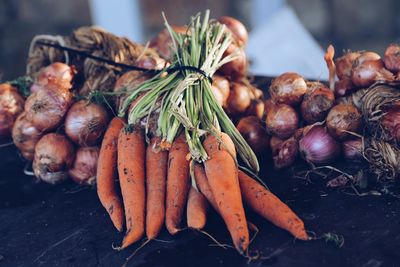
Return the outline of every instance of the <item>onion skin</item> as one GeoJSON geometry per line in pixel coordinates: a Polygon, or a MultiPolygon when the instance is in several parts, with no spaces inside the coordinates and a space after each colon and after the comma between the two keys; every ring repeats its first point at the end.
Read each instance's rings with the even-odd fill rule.
{"type": "Polygon", "coordinates": [[[219,70],[224,76],[228,76],[229,77],[233,80],[237,80],[242,78],[246,76],[248,67],[247,61],[247,57],[245,53],[244,49],[240,48],[234,44],[231,44],[226,50],[223,55],[223,57],[225,57],[233,53],[236,53],[237,57],[237,58],[223,65],[219,70]]]}
{"type": "Polygon", "coordinates": [[[384,130],[388,133],[389,137],[388,139],[393,140],[397,141],[395,142],[400,142],[400,106],[395,106],[389,110],[381,119],[381,124],[384,130]]]}
{"type": "Polygon", "coordinates": [[[288,138],[293,135],[298,128],[299,122],[299,118],[297,113],[291,106],[284,104],[279,104],[275,105],[271,105],[267,110],[265,122],[266,122],[266,127],[269,134],[277,136],[279,138],[284,139],[288,138]]]}
{"type": "Polygon", "coordinates": [[[358,109],[352,104],[338,104],[331,109],[326,119],[326,125],[330,134],[335,138],[342,141],[354,136],[347,132],[351,132],[357,133],[360,131],[362,124],[362,116],[358,109]]]}
{"type": "Polygon", "coordinates": [[[334,104],[335,98],[333,92],[328,88],[324,85],[318,82],[314,82],[309,84],[309,88],[305,95],[301,104],[301,113],[303,118],[306,122],[310,124],[324,120],[327,114],[334,104]]]}
{"type": "Polygon", "coordinates": [[[345,79],[349,79],[351,76],[352,68],[355,61],[361,54],[360,52],[347,52],[342,56],[338,58],[335,60],[336,70],[336,74],[340,80],[345,79]]]}
{"type": "Polygon", "coordinates": [[[352,79],[347,78],[345,79],[339,80],[335,82],[335,87],[334,92],[336,97],[341,97],[349,95],[356,91],[356,88],[351,80],[352,79]]]}
{"type": "Polygon", "coordinates": [[[356,138],[358,139],[350,140],[346,141],[342,143],[342,149],[343,155],[346,160],[353,161],[359,161],[363,160],[363,146],[362,139],[360,138],[356,138]]]}
{"type": "Polygon", "coordinates": [[[270,95],[274,103],[281,103],[289,105],[297,105],[302,101],[303,97],[307,90],[307,85],[303,77],[302,77],[296,73],[287,72],[279,76],[273,80],[269,90],[270,95]]]}
{"type": "Polygon", "coordinates": [[[41,138],[36,145],[34,158],[33,165],[33,170],[36,177],[46,182],[51,184],[55,184],[63,181],[68,178],[67,170],[71,167],[74,159],[74,149],[72,143],[64,135],[60,134],[53,133],[49,133],[41,138]]]}
{"type": "Polygon", "coordinates": [[[25,110],[27,119],[31,121],[36,128],[41,131],[50,131],[56,129],[62,122],[65,116],[65,115],[72,103],[72,93],[68,90],[57,87],[50,87],[48,84],[47,86],[30,95],[27,99],[25,103],[25,110]]]}
{"type": "Polygon", "coordinates": [[[12,129],[15,121],[17,119],[18,115],[22,113],[24,109],[24,99],[19,93],[17,89],[9,84],[5,83],[0,84],[0,138],[7,138],[11,136],[12,129]]]}
{"type": "Polygon", "coordinates": [[[243,114],[250,105],[251,101],[249,90],[247,86],[241,83],[233,82],[235,83],[231,83],[230,93],[228,99],[227,103],[228,107],[227,108],[229,112],[233,115],[236,115],[243,114]]]}
{"type": "Polygon", "coordinates": [[[298,155],[298,142],[293,138],[289,138],[281,143],[279,147],[273,157],[274,166],[276,169],[280,169],[291,166],[294,164],[297,159],[298,155]]]}
{"type": "Polygon", "coordinates": [[[215,99],[220,106],[223,107],[225,103],[224,104],[224,99],[223,99],[224,97],[222,93],[219,88],[213,85],[211,85],[211,90],[213,94],[215,99]]]}
{"type": "Polygon", "coordinates": [[[102,137],[107,127],[110,118],[105,108],[99,104],[93,103],[88,103],[82,100],[75,103],[70,109],[67,114],[65,121],[65,131],[68,137],[74,142],[82,146],[92,146],[98,143],[102,137]]]}
{"type": "Polygon", "coordinates": [[[258,117],[254,116],[249,116],[241,119],[237,125],[238,130],[249,145],[256,154],[260,155],[264,153],[270,149],[269,144],[270,142],[269,137],[261,121],[258,117]]]}
{"type": "Polygon", "coordinates": [[[28,160],[33,160],[35,149],[36,144],[42,136],[42,132],[35,128],[32,124],[26,117],[26,113],[21,113],[16,120],[12,130],[12,135],[13,141],[15,145],[20,151],[23,157],[28,160]]]}
{"type": "Polygon", "coordinates": [[[387,47],[387,48],[384,55],[384,64],[387,69],[394,73],[399,73],[400,71],[400,45],[396,44],[392,44],[387,47]]]}
{"type": "Polygon", "coordinates": [[[221,16],[217,21],[226,26],[232,33],[235,40],[238,44],[240,47],[245,46],[247,45],[248,41],[248,32],[245,26],[238,20],[234,18],[227,16],[221,16]]]}
{"type": "Polygon", "coordinates": [[[352,71],[351,79],[354,85],[358,87],[369,87],[377,81],[389,81],[394,79],[393,74],[384,68],[384,64],[382,60],[379,55],[373,52],[364,52],[358,57],[354,63],[352,71]]]}
{"type": "Polygon", "coordinates": [[[99,155],[99,147],[81,147],[77,150],[74,162],[71,168],[68,173],[69,175],[76,183],[86,185],[94,185],[96,181],[97,164],[99,155]]]}
{"type": "Polygon", "coordinates": [[[299,142],[299,149],[300,153],[304,159],[308,162],[315,164],[328,164],[334,162],[334,161],[340,153],[341,146],[328,132],[326,128],[322,126],[314,126],[305,133],[299,142]]]}

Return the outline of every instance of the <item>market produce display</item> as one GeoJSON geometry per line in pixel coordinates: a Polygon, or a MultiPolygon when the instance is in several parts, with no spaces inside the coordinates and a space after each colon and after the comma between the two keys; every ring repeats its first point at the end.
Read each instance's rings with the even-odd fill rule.
{"type": "Polygon", "coordinates": [[[193,16],[188,25],[172,26],[165,20],[166,28],[151,41],[149,47],[137,44],[96,28],[86,27],[78,29],[69,37],[38,36],[33,39],[30,49],[26,76],[9,83],[0,84],[0,137],[10,137],[25,159],[32,162],[33,174],[40,180],[53,184],[70,179],[82,185],[96,185],[98,196],[116,229],[126,234],[117,249],[121,250],[146,238],[146,242],[157,238],[164,226],[172,236],[186,228],[202,231],[207,222],[207,211],[212,208],[221,216],[230,234],[234,248],[246,257],[251,241],[247,216],[247,208],[301,240],[311,240],[301,219],[265,186],[266,180],[257,176],[261,166],[258,159],[267,157],[277,169],[293,166],[299,161],[307,163],[311,172],[316,168],[332,165],[341,157],[349,161],[366,161],[378,181],[395,180],[400,172],[400,130],[399,81],[400,65],[399,46],[393,44],[388,47],[383,58],[371,51],[349,52],[335,60],[333,46],[328,47],[325,58],[329,72],[329,82],[309,81],[297,73],[287,72],[275,78],[266,94],[251,84],[247,69],[248,62],[244,51],[248,38],[247,30],[242,23],[231,17],[210,19],[208,10],[203,16],[193,16]]]}

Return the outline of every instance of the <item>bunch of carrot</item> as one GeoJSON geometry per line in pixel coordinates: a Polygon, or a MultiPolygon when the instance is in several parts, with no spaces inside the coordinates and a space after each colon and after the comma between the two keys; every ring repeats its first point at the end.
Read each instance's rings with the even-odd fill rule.
{"type": "Polygon", "coordinates": [[[175,139],[169,151],[160,149],[161,138],[157,136],[153,136],[147,146],[143,129],[126,126],[123,119],[115,117],[111,122],[107,130],[101,147],[97,173],[97,190],[100,200],[118,231],[122,231],[125,222],[126,234],[119,249],[123,249],[138,241],[145,235],[148,240],[156,239],[164,224],[169,233],[173,235],[183,229],[182,222],[186,208],[187,224],[189,228],[200,230],[205,226],[207,219],[207,211],[209,204],[221,215],[231,235],[235,248],[241,253],[245,252],[249,244],[249,233],[246,216],[244,209],[244,203],[254,211],[277,226],[288,231],[295,237],[302,240],[308,240],[308,236],[301,220],[291,209],[263,186],[246,174],[238,169],[236,162],[236,152],[234,144],[228,135],[221,132],[219,136],[209,135],[205,137],[203,144],[210,158],[202,164],[191,161],[189,148],[182,133],[175,139]],[[122,198],[117,194],[116,182],[118,176],[121,189],[122,198]]]}

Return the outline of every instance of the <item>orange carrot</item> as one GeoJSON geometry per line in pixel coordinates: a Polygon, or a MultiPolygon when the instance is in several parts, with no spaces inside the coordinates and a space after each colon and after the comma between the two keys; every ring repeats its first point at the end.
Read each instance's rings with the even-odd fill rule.
{"type": "Polygon", "coordinates": [[[235,147],[230,137],[224,133],[220,133],[221,143],[216,137],[212,135],[207,136],[203,144],[208,155],[209,159],[204,164],[207,178],[212,192],[217,203],[221,215],[224,220],[231,235],[234,244],[239,253],[243,254],[248,247],[249,243],[249,233],[240,190],[238,178],[238,172],[235,160],[234,161],[235,151],[235,147]]]}
{"type": "Polygon", "coordinates": [[[123,128],[120,133],[118,141],[118,170],[120,177],[120,181],[121,189],[125,211],[126,223],[127,231],[121,245],[120,249],[125,248],[137,241],[143,236],[145,228],[145,158],[145,142],[143,133],[139,130],[123,128]]]}
{"type": "Polygon", "coordinates": [[[240,186],[243,198],[246,204],[257,213],[277,226],[288,231],[297,238],[303,240],[308,240],[309,238],[305,230],[303,221],[285,204],[278,198],[268,190],[256,181],[243,172],[239,170],[238,174],[240,186]]]}
{"type": "Polygon", "coordinates": [[[217,203],[215,201],[213,194],[209,185],[205,171],[203,165],[199,164],[200,163],[195,163],[194,166],[194,176],[196,183],[196,184],[200,191],[208,201],[215,210],[215,211],[219,212],[217,203]]]}
{"type": "Polygon", "coordinates": [[[166,227],[170,234],[175,234],[180,230],[179,227],[185,207],[190,184],[189,169],[189,161],[187,157],[189,150],[188,146],[185,140],[185,136],[182,134],[175,139],[169,152],[167,181],[166,198],[166,227]]]}
{"type": "Polygon", "coordinates": [[[117,152],[118,138],[120,131],[123,127],[124,123],[123,119],[116,117],[112,119],[104,136],[100,150],[97,168],[97,177],[96,181],[97,185],[97,192],[100,200],[103,206],[107,211],[116,229],[121,232],[123,230],[124,214],[123,206],[121,200],[116,191],[115,186],[115,182],[117,175],[117,152]]]}
{"type": "Polygon", "coordinates": [[[162,151],[157,147],[162,140],[158,137],[153,137],[146,151],[146,210],[146,235],[149,240],[157,237],[163,225],[165,217],[165,191],[167,175],[168,159],[168,151],[162,151]]]}
{"type": "Polygon", "coordinates": [[[188,196],[187,211],[187,224],[189,228],[200,230],[205,227],[206,221],[206,215],[208,207],[208,203],[205,197],[196,189],[192,186],[190,189],[188,196]]]}

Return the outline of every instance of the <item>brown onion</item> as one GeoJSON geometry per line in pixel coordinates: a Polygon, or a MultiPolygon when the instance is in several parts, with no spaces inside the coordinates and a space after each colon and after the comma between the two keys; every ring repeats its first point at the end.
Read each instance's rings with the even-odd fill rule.
{"type": "MultiPolygon", "coordinates": [[[[170,35],[167,29],[163,29],[157,36],[150,41],[149,47],[154,48],[159,54],[162,58],[169,60],[172,58],[172,47],[173,43],[170,35]]],[[[183,34],[187,33],[188,29],[189,28],[185,25],[173,25],[172,28],[176,33],[183,34]]]]}
{"type": "Polygon", "coordinates": [[[213,94],[215,99],[220,106],[224,106],[224,99],[223,99],[224,97],[222,93],[219,88],[213,85],[211,85],[211,90],[213,94]]]}
{"type": "Polygon", "coordinates": [[[259,118],[260,119],[262,119],[264,114],[264,105],[265,105],[263,101],[259,99],[255,100],[251,100],[251,101],[250,105],[246,111],[246,115],[249,116],[255,116],[259,118]]]}
{"type": "Polygon", "coordinates": [[[279,76],[273,80],[269,90],[270,95],[272,99],[275,103],[281,103],[289,105],[297,105],[302,101],[303,97],[307,90],[307,85],[303,77],[302,77],[296,73],[287,72],[279,76]]]}
{"type": "Polygon", "coordinates": [[[347,52],[342,56],[338,58],[335,60],[336,70],[336,74],[340,80],[345,79],[349,79],[351,76],[352,68],[355,61],[361,54],[360,52],[347,52]]]}
{"type": "Polygon", "coordinates": [[[392,44],[387,47],[387,48],[384,55],[384,64],[386,68],[394,73],[396,73],[400,72],[400,45],[396,44],[392,44]]]}
{"type": "Polygon", "coordinates": [[[71,86],[72,81],[76,72],[74,67],[71,67],[66,64],[60,62],[56,62],[47,66],[40,70],[39,74],[36,80],[36,84],[38,84],[44,86],[48,84],[48,83],[52,83],[65,84],[65,86],[70,88],[71,86]]]}
{"type": "Polygon", "coordinates": [[[326,120],[326,125],[328,129],[330,134],[335,138],[339,140],[345,140],[352,136],[351,132],[357,133],[360,131],[362,123],[362,116],[358,109],[352,104],[346,104],[342,103],[344,104],[339,104],[333,107],[328,114],[326,120]]]}
{"type": "Polygon", "coordinates": [[[150,76],[143,73],[144,72],[136,71],[132,70],[125,73],[117,79],[117,80],[114,86],[114,90],[113,90],[117,95],[115,102],[115,104],[118,110],[120,108],[123,102],[129,93],[125,93],[121,95],[118,94],[122,92],[125,90],[127,92],[131,92],[147,80],[150,79],[150,76]]]}
{"type": "Polygon", "coordinates": [[[68,170],[72,164],[74,159],[74,149],[72,143],[64,135],[60,134],[53,133],[49,133],[41,138],[37,143],[35,148],[35,152],[33,164],[33,170],[36,177],[48,183],[55,184],[63,181],[68,178],[68,170]]]}
{"type": "Polygon", "coordinates": [[[285,141],[275,136],[271,136],[270,140],[270,144],[271,152],[273,156],[278,154],[281,144],[285,141]]]}
{"type": "Polygon", "coordinates": [[[227,105],[228,98],[230,93],[230,84],[228,80],[224,77],[219,75],[214,75],[213,78],[212,86],[219,89],[219,90],[221,94],[221,103],[223,104],[222,106],[226,107],[227,105]]]}
{"type": "Polygon", "coordinates": [[[392,139],[398,142],[400,142],[400,106],[396,105],[387,112],[381,119],[381,124],[384,130],[387,131],[389,139],[392,139]]]}
{"type": "Polygon", "coordinates": [[[285,104],[278,104],[276,105],[272,105],[267,109],[265,123],[266,121],[266,126],[267,130],[270,134],[279,137],[277,138],[285,139],[293,135],[297,128],[299,124],[299,120],[297,112],[290,106],[285,104]]]}
{"type": "Polygon", "coordinates": [[[363,159],[363,143],[361,138],[357,138],[357,139],[345,141],[342,143],[342,147],[343,155],[346,160],[355,161],[359,161],[363,159]]]}
{"type": "Polygon", "coordinates": [[[225,57],[232,54],[233,53],[235,53],[237,57],[234,60],[227,63],[222,66],[219,70],[224,76],[227,76],[234,80],[236,80],[245,77],[247,74],[247,67],[248,69],[247,58],[244,49],[238,47],[234,44],[231,44],[225,51],[223,56],[225,57]]]}
{"type": "Polygon", "coordinates": [[[298,154],[298,141],[293,138],[289,138],[281,143],[277,149],[276,152],[273,156],[274,167],[277,169],[282,169],[280,168],[288,167],[294,164],[297,158],[298,154]]]}
{"type": "Polygon", "coordinates": [[[24,108],[24,99],[19,93],[17,89],[9,84],[5,83],[0,84],[0,138],[6,138],[10,137],[13,126],[15,121],[19,114],[23,112],[24,108]]]}
{"type": "Polygon", "coordinates": [[[351,79],[347,78],[345,79],[339,80],[335,82],[335,89],[334,89],[336,98],[337,97],[340,97],[349,95],[356,91],[356,88],[352,82],[351,79]]]}
{"type": "Polygon", "coordinates": [[[269,137],[264,126],[263,126],[262,122],[258,117],[254,116],[249,116],[241,119],[237,125],[238,130],[255,153],[259,155],[269,150],[269,137]]]}
{"type": "Polygon", "coordinates": [[[81,147],[77,150],[74,162],[71,169],[68,171],[69,175],[76,183],[88,185],[94,185],[96,181],[97,164],[99,155],[99,147],[81,147]]]}
{"type": "Polygon", "coordinates": [[[12,135],[13,141],[15,145],[20,151],[23,157],[28,160],[33,160],[35,149],[36,144],[42,136],[42,132],[35,128],[32,124],[26,117],[26,112],[20,114],[16,120],[12,130],[12,135]]]}
{"type": "Polygon", "coordinates": [[[332,163],[340,153],[340,144],[330,135],[325,127],[321,126],[314,126],[305,133],[299,142],[299,149],[300,153],[304,159],[308,162],[316,164],[325,164],[332,163]]]}
{"type": "Polygon", "coordinates": [[[34,126],[39,130],[44,131],[48,131],[56,129],[61,123],[68,109],[72,103],[72,95],[70,91],[64,89],[53,87],[49,87],[48,85],[40,90],[30,95],[27,99],[25,103],[25,110],[27,119],[31,121],[34,126]]]}
{"type": "Polygon", "coordinates": [[[333,92],[323,84],[318,82],[308,83],[309,88],[304,96],[303,100],[301,104],[301,113],[303,118],[307,123],[311,124],[320,121],[324,120],[328,112],[334,104],[335,98],[333,92]]]}
{"type": "Polygon", "coordinates": [[[89,103],[86,101],[82,100],[75,103],[70,109],[67,114],[65,121],[65,131],[68,137],[74,142],[82,146],[90,146],[94,145],[99,142],[105,131],[107,127],[109,120],[109,116],[106,109],[102,106],[98,104],[94,103],[89,103]]]}
{"type": "Polygon", "coordinates": [[[380,56],[373,52],[364,52],[355,60],[352,71],[351,79],[354,85],[358,87],[369,87],[377,81],[390,81],[394,79],[393,74],[384,68],[384,64],[380,56]]]}
{"type": "Polygon", "coordinates": [[[231,83],[230,93],[228,99],[227,104],[229,112],[234,115],[240,114],[246,111],[246,109],[250,106],[251,100],[249,90],[247,86],[241,83],[233,82],[235,83],[231,83]]]}
{"type": "Polygon", "coordinates": [[[227,16],[221,16],[217,21],[226,26],[232,33],[235,40],[239,45],[240,46],[246,46],[248,41],[248,33],[246,27],[238,20],[234,18],[227,16]]]}

